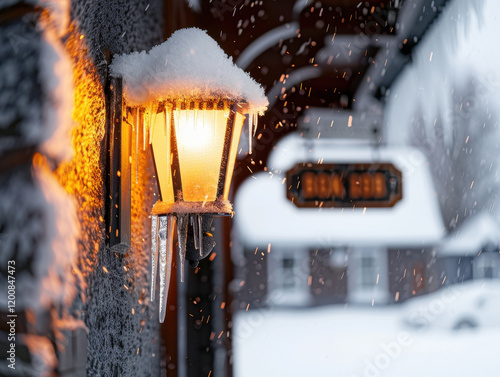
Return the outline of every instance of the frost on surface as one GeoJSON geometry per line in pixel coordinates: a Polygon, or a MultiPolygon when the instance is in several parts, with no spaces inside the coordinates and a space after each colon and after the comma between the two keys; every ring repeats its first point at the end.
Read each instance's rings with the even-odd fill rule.
{"type": "Polygon", "coordinates": [[[71,12],[72,20],[76,21],[79,33],[84,36],[87,43],[88,52],[99,73],[102,84],[106,73],[106,55],[110,52],[114,54],[121,54],[150,48],[154,45],[161,42],[163,26],[162,13],[162,0],[136,0],[132,1],[114,0],[72,0],[71,5],[71,12]]]}
{"type": "Polygon", "coordinates": [[[104,182],[105,134],[105,104],[103,87],[107,68],[106,58],[110,53],[117,54],[150,48],[161,41],[162,29],[161,11],[162,3],[158,0],[140,0],[124,2],[120,0],[72,0],[71,5],[71,33],[67,41],[67,50],[74,63],[75,101],[73,143],[75,150],[74,158],[59,169],[59,177],[68,192],[75,196],[79,208],[78,217],[82,230],[78,245],[79,256],[77,264],[81,279],[85,283],[81,289],[81,300],[73,305],[75,312],[79,312],[89,330],[88,339],[87,376],[158,376],[160,361],[157,312],[156,303],[151,303],[148,290],[150,277],[149,252],[151,224],[149,218],[153,195],[150,173],[154,169],[150,166],[147,153],[134,154],[138,143],[132,143],[132,155],[138,156],[132,160],[132,222],[131,248],[118,246],[110,249],[105,246],[104,182]],[[138,170],[137,165],[148,167],[138,170]]]}
{"type": "Polygon", "coordinates": [[[192,100],[206,98],[228,98],[239,101],[247,101],[250,113],[263,113],[268,103],[263,88],[246,73],[235,65],[219,46],[206,32],[196,28],[176,30],[167,41],[154,47],[149,51],[136,52],[126,55],[115,56],[110,68],[111,74],[116,77],[123,77],[124,85],[124,94],[128,105],[134,106],[145,105],[162,100],[174,99],[183,100],[192,100]]]}
{"type": "Polygon", "coordinates": [[[139,376],[154,375],[158,372],[154,363],[159,360],[160,356],[158,352],[158,340],[153,334],[157,333],[157,321],[151,320],[152,313],[149,309],[149,300],[146,290],[142,287],[146,278],[146,269],[142,262],[142,256],[128,247],[121,245],[108,249],[103,249],[98,256],[98,267],[92,275],[92,293],[88,300],[86,311],[86,324],[89,330],[88,342],[87,376],[96,376],[112,375],[121,376],[139,376]]]}

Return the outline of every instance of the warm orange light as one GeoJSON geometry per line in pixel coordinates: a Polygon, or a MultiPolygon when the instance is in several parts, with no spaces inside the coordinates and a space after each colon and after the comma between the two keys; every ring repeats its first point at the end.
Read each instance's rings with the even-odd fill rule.
{"type": "Polygon", "coordinates": [[[204,202],[216,200],[225,137],[229,113],[222,110],[180,110],[174,112],[174,119],[183,192],[183,201],[194,202],[204,202]]]}
{"type": "Polygon", "coordinates": [[[238,111],[234,112],[230,103],[219,103],[215,102],[209,104],[183,105],[166,104],[165,109],[154,116],[153,123],[151,128],[152,136],[151,140],[161,197],[161,205],[167,206],[179,201],[205,204],[216,202],[222,203],[227,201],[242,128],[245,117],[238,111]],[[176,192],[176,187],[181,187],[180,192],[176,192]]]}

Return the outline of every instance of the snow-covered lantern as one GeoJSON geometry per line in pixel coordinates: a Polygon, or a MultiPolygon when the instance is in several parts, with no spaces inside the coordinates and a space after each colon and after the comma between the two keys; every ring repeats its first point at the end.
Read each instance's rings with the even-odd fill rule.
{"type": "Polygon", "coordinates": [[[177,30],[168,40],[146,52],[134,53],[115,57],[110,67],[112,76],[123,77],[124,99],[127,105],[146,108],[145,124],[153,154],[160,197],[152,209],[152,262],[151,297],[153,301],[159,249],[160,283],[160,322],[164,320],[166,308],[166,298],[171,271],[174,226],[177,226],[181,280],[183,280],[184,260],[188,259],[193,267],[210,253],[214,245],[210,231],[213,216],[232,216],[232,205],[228,199],[241,131],[246,118],[250,133],[254,132],[258,115],[266,109],[268,103],[263,90],[247,73],[235,66],[232,61],[206,32],[196,28],[177,30]]]}

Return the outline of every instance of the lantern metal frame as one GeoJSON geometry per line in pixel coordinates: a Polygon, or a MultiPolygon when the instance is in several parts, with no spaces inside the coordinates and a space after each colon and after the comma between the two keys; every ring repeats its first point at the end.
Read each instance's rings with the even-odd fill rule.
{"type": "MultiPolygon", "coordinates": [[[[226,187],[226,182],[230,167],[228,164],[230,158],[231,146],[235,130],[235,120],[237,111],[244,117],[245,103],[239,103],[233,100],[229,100],[213,99],[214,100],[184,101],[161,101],[158,107],[157,114],[165,111],[165,117],[170,116],[170,133],[169,137],[171,156],[170,173],[172,181],[174,204],[184,202],[192,204],[188,214],[196,214],[221,217],[228,217],[233,215],[233,211],[206,211],[206,203],[223,203],[224,199],[224,191],[226,187]],[[228,110],[229,114],[227,119],[216,193],[216,200],[207,202],[185,201],[183,197],[182,174],[176,131],[174,112],[177,110],[228,110]],[[195,208],[198,202],[200,208],[195,208]]],[[[186,212],[180,212],[174,208],[171,210],[164,208],[173,205],[162,201],[166,195],[162,190],[159,181],[158,162],[153,149],[152,151],[153,160],[161,199],[153,206],[152,215],[171,215],[186,214],[186,212]]],[[[231,185],[231,180],[227,184],[231,185]]]]}
{"type": "Polygon", "coordinates": [[[105,164],[107,173],[105,177],[107,192],[105,196],[106,242],[111,247],[121,244],[130,246],[131,242],[131,165],[129,161],[132,133],[130,127],[123,125],[123,89],[122,78],[109,77],[106,83],[105,92],[107,114],[106,121],[106,128],[105,147],[106,153],[105,164]]]}

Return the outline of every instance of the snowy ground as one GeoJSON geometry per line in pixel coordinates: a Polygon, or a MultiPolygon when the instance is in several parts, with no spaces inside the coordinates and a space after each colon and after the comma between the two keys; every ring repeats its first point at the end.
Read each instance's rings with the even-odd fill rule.
{"type": "Polygon", "coordinates": [[[235,377],[295,376],[324,377],[391,377],[498,376],[499,372],[497,354],[500,344],[500,328],[458,331],[431,329],[419,332],[404,327],[401,321],[402,306],[383,308],[347,308],[337,306],[333,307],[297,310],[267,309],[237,313],[233,333],[235,353],[235,377]]]}

